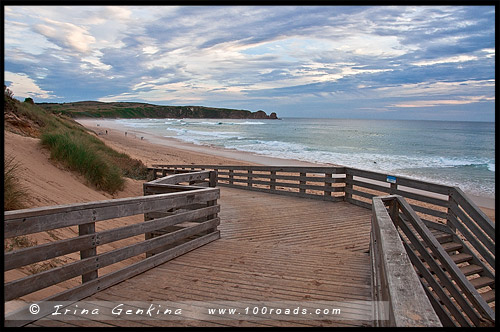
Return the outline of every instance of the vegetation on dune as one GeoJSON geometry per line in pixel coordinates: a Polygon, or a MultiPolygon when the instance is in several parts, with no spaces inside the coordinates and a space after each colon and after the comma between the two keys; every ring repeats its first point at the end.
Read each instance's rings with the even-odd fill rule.
{"type": "Polygon", "coordinates": [[[19,170],[20,165],[13,156],[5,156],[4,165],[4,211],[22,209],[26,207],[29,199],[28,193],[26,188],[19,183],[20,169],[19,170]]]}
{"type": "Polygon", "coordinates": [[[42,145],[47,146],[51,152],[51,158],[60,161],[71,169],[76,171],[83,175],[87,180],[98,188],[107,192],[112,193],[123,189],[124,181],[119,169],[111,163],[109,163],[96,151],[94,146],[90,145],[88,138],[76,131],[63,130],[59,130],[49,131],[42,133],[41,141],[42,145]]]}
{"type": "Polygon", "coordinates": [[[41,144],[50,150],[51,158],[60,162],[68,168],[83,175],[89,183],[99,189],[112,194],[124,188],[124,176],[137,179],[146,179],[148,171],[146,167],[141,161],[130,158],[127,154],[117,152],[105,144],[85,128],[71,119],[63,115],[55,115],[34,104],[31,98],[27,98],[24,103],[13,99],[11,91],[4,86],[4,117],[7,117],[7,113],[12,113],[19,121],[12,123],[27,122],[40,129],[32,132],[38,132],[41,139],[41,144]]]}
{"type": "Polygon", "coordinates": [[[51,112],[72,117],[129,118],[222,118],[245,119],[277,119],[276,113],[272,113],[268,115],[263,111],[252,112],[247,110],[230,109],[198,106],[163,106],[144,103],[122,102],[114,102],[108,103],[92,101],[83,101],[85,102],[65,103],[60,104],[54,103],[40,103],[38,105],[51,112]]]}

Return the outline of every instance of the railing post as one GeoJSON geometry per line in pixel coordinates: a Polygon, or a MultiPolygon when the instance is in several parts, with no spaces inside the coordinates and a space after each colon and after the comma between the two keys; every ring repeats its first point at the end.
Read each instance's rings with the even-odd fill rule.
{"type": "MultiPolygon", "coordinates": [[[[306,192],[305,188],[302,188],[302,186],[306,184],[306,181],[300,180],[299,191],[300,193],[304,193],[306,192]]],[[[306,173],[301,172],[300,175],[300,177],[306,177],[306,173]]]]}
{"type": "Polygon", "coordinates": [[[234,172],[231,168],[229,171],[229,181],[228,181],[230,185],[233,185],[234,182],[233,181],[234,174],[233,174],[234,172]]]}
{"type": "Polygon", "coordinates": [[[389,205],[389,211],[391,218],[396,226],[399,226],[400,221],[399,214],[399,207],[397,199],[394,198],[390,200],[389,205]]]}
{"type": "Polygon", "coordinates": [[[277,171],[274,170],[270,171],[270,190],[276,190],[276,172],[277,171]]]}
{"type": "Polygon", "coordinates": [[[352,194],[353,186],[352,182],[353,180],[353,175],[348,172],[347,167],[346,169],[346,175],[345,194],[344,199],[345,201],[350,203],[352,199],[352,194]],[[350,191],[352,192],[349,192],[350,191]]]}
{"type": "Polygon", "coordinates": [[[448,202],[447,215],[447,219],[446,223],[449,228],[455,233],[457,232],[454,223],[450,220],[455,216],[453,211],[452,209],[453,207],[457,209],[458,209],[458,204],[453,200],[453,196],[454,192],[451,188],[448,192],[448,202]]]}
{"type": "MultiPolygon", "coordinates": [[[[93,247],[92,248],[80,251],[80,258],[83,259],[98,255],[97,254],[97,246],[99,243],[99,239],[94,235],[92,238],[92,243],[93,247]]],[[[79,232],[79,236],[91,234],[95,234],[95,222],[90,222],[92,223],[82,224],[78,226],[79,232]]],[[[96,269],[87,273],[82,274],[82,283],[90,281],[98,277],[98,271],[99,263],[96,258],[95,265],[96,269]]],[[[94,214],[93,220],[96,219],[94,214]]],[[[95,209],[94,211],[95,215],[95,209]]]]}
{"type": "Polygon", "coordinates": [[[215,169],[214,171],[210,171],[209,176],[209,187],[216,187],[217,185],[217,172],[215,169]]]}
{"type": "MultiPolygon", "coordinates": [[[[145,196],[153,194],[148,190],[148,183],[143,183],[143,195],[145,196]]],[[[153,238],[153,234],[151,232],[147,232],[146,234],[145,232],[145,240],[149,240],[149,239],[153,238]]],[[[144,221],[149,221],[153,219],[153,218],[150,217],[149,213],[144,213],[144,221]]],[[[147,258],[153,255],[151,252],[146,252],[146,258],[147,258]]]]}
{"type": "Polygon", "coordinates": [[[248,173],[247,180],[248,181],[247,184],[248,187],[252,187],[252,182],[253,178],[251,176],[253,172],[251,171],[253,170],[248,170],[247,173],[248,173]]]}
{"type": "MultiPolygon", "coordinates": [[[[325,173],[325,188],[327,189],[331,189],[332,185],[332,183],[331,182],[327,182],[327,180],[331,180],[332,178],[332,173],[325,173]]],[[[328,196],[326,197],[332,196],[332,192],[328,190],[325,190],[324,192],[324,196],[328,196]]]]}
{"type": "MultiPolygon", "coordinates": [[[[209,187],[216,187],[217,183],[217,172],[215,169],[214,171],[210,171],[209,176],[209,187]]],[[[217,205],[217,199],[215,200],[207,201],[207,207],[213,206],[217,205]]],[[[207,221],[217,217],[217,214],[207,215],[207,221]]],[[[207,234],[217,231],[217,227],[215,227],[210,229],[205,232],[207,234]]]]}
{"type": "Polygon", "coordinates": [[[390,183],[390,194],[392,195],[396,194],[397,188],[397,183],[390,183]]]}

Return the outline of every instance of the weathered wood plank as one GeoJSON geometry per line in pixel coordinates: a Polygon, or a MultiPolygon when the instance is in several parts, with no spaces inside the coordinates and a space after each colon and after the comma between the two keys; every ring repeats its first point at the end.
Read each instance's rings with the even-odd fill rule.
{"type": "MultiPolygon", "coordinates": [[[[175,184],[177,185],[165,184],[156,184],[144,183],[143,188],[143,189],[147,191],[151,194],[167,193],[176,192],[182,192],[189,191],[206,188],[206,186],[202,186],[201,183],[196,186],[192,185],[181,185],[175,184]]],[[[209,183],[205,181],[204,183],[209,183]]]]}
{"type": "MultiPolygon", "coordinates": [[[[298,172],[317,173],[321,173],[330,172],[334,174],[345,174],[345,167],[326,167],[318,166],[313,167],[291,166],[232,166],[210,165],[196,165],[197,168],[202,167],[207,169],[222,170],[240,170],[265,171],[288,172],[298,172]]],[[[184,165],[151,165],[154,167],[164,167],[170,169],[186,166],[184,165]]]]}
{"type": "Polygon", "coordinates": [[[381,256],[377,261],[379,265],[373,267],[380,284],[381,298],[380,300],[389,302],[389,321],[387,322],[389,326],[406,327],[423,326],[432,327],[430,326],[441,327],[440,321],[430,303],[399,238],[399,235],[390,217],[382,200],[374,198],[372,202],[373,216],[373,226],[374,244],[377,248],[376,254],[381,256]]]}
{"type": "Polygon", "coordinates": [[[89,296],[123,281],[159,265],[215,240],[221,236],[218,230],[217,232],[209,234],[180,245],[174,248],[147,258],[118,271],[106,274],[86,283],[71,289],[58,293],[47,298],[42,301],[40,306],[42,309],[39,315],[28,321],[12,320],[15,316],[26,312],[26,308],[22,308],[5,316],[4,326],[22,326],[27,324],[40,317],[50,313],[52,309],[50,306],[43,306],[43,302],[56,301],[77,301],[89,296]]]}
{"type": "Polygon", "coordinates": [[[448,214],[447,212],[439,211],[414,204],[410,204],[414,211],[433,216],[446,220],[448,216],[448,214]]]}
{"type": "MultiPolygon", "coordinates": [[[[437,277],[440,283],[456,301],[474,325],[479,324],[479,316],[468,304],[464,296],[448,276],[444,273],[443,268],[427,250],[426,247],[429,247],[429,244],[425,247],[405,222],[400,222],[399,226],[420,255],[420,256],[429,266],[432,271],[437,277]]],[[[438,245],[435,246],[440,248],[440,251],[445,251],[438,245]]],[[[449,256],[445,253],[444,255],[449,256]]]]}
{"type": "MultiPolygon", "coordinates": [[[[432,287],[433,292],[437,295],[438,299],[435,299],[435,308],[437,303],[440,307],[441,305],[440,301],[444,302],[443,303],[457,322],[463,327],[467,327],[471,325],[470,324],[454,303],[446,293],[438,281],[434,278],[429,270],[425,266],[415,253],[406,242],[403,242],[406,251],[412,263],[416,266],[417,270],[421,273],[423,278],[427,281],[428,285],[432,287]]],[[[441,314],[440,319],[442,320],[447,317],[447,322],[452,324],[448,326],[456,326],[453,322],[449,315],[446,311],[442,310],[440,313],[441,314]]],[[[435,297],[431,297],[430,300],[435,297]]]]}
{"type": "Polygon", "coordinates": [[[198,181],[203,181],[210,177],[210,171],[201,171],[197,172],[192,172],[181,174],[177,174],[168,176],[151,181],[148,182],[148,184],[170,184],[175,185],[179,183],[185,182],[198,181]]]}
{"type": "Polygon", "coordinates": [[[218,198],[219,194],[219,188],[206,188],[186,192],[151,195],[138,197],[118,199],[95,202],[76,204],[72,204],[5,212],[6,219],[4,222],[4,237],[6,238],[40,232],[48,230],[110,219],[145,213],[163,209],[167,206],[171,208],[176,208],[190,204],[204,202],[218,198]]]}
{"type": "MultiPolygon", "coordinates": [[[[401,209],[418,233],[427,244],[431,251],[438,259],[441,264],[452,277],[467,298],[481,314],[491,318],[494,321],[495,314],[473,286],[470,283],[438,242],[405,200],[399,196],[397,199],[401,209]]],[[[478,326],[479,324],[479,318],[476,314],[463,299],[461,294],[457,291],[454,285],[448,281],[447,277],[443,276],[443,282],[448,283],[450,292],[457,292],[454,296],[457,302],[461,304],[462,308],[473,322],[478,326]]],[[[434,259],[431,258],[428,264],[435,264],[434,259]]],[[[428,254],[425,248],[420,254],[428,254]]],[[[404,232],[409,237],[411,232],[404,232]]],[[[415,241],[411,242],[415,245],[415,241]]]]}
{"type": "Polygon", "coordinates": [[[384,193],[388,193],[391,191],[390,187],[386,187],[379,185],[371,183],[355,180],[349,180],[349,184],[356,186],[359,188],[360,187],[366,188],[379,191],[384,193]]]}
{"type": "MultiPolygon", "coordinates": [[[[219,183],[219,186],[224,187],[228,187],[240,189],[240,188],[244,188],[247,190],[263,192],[268,193],[277,194],[287,196],[292,196],[306,198],[310,198],[331,201],[342,201],[344,197],[340,196],[338,197],[334,196],[330,197],[326,197],[322,195],[317,195],[306,193],[293,192],[289,191],[276,189],[277,190],[272,191],[269,189],[254,187],[249,188],[249,187],[238,185],[234,185],[219,183]]],[[[278,186],[278,184],[275,185],[278,186]]]]}
{"type": "Polygon", "coordinates": [[[453,215],[449,217],[449,221],[462,235],[466,237],[467,241],[471,243],[474,248],[483,258],[490,266],[495,267],[495,257],[494,255],[495,251],[491,252],[486,249],[482,243],[478,241],[462,223],[453,215]]]}
{"type": "MultiPolygon", "coordinates": [[[[91,248],[82,250],[80,252],[80,260],[93,257],[97,255],[97,244],[98,242],[97,237],[91,248]]],[[[90,235],[95,235],[95,223],[82,224],[78,226],[79,230],[79,236],[90,235]]],[[[98,270],[96,269],[82,275],[82,284],[98,277],[98,270]]]]}
{"type": "MultiPolygon", "coordinates": [[[[305,181],[300,181],[300,183],[275,182],[274,181],[274,185],[278,187],[293,188],[297,188],[302,189],[301,193],[305,193],[305,189],[321,191],[336,192],[343,192],[345,187],[333,187],[314,185],[309,185],[305,184],[305,181]]],[[[270,185],[271,183],[270,181],[266,181],[252,180],[251,183],[255,184],[270,185]]],[[[234,179],[233,182],[238,182],[249,183],[245,180],[238,180],[234,179]]]]}
{"type": "MultiPolygon", "coordinates": [[[[331,192],[332,182],[329,182],[333,180],[332,175],[331,173],[326,173],[325,176],[324,181],[326,189],[324,191],[324,195],[327,196],[331,196],[331,192]]],[[[344,191],[343,188],[342,191],[344,191]]]]}
{"type": "Polygon", "coordinates": [[[47,287],[83,274],[115,263],[176,241],[201,232],[219,225],[219,218],[215,218],[211,220],[201,223],[196,226],[176,231],[138,243],[130,245],[87,258],[59,267],[33,275],[29,276],[4,284],[5,301],[11,300],[47,287]]]}
{"type": "MultiPolygon", "coordinates": [[[[407,187],[421,190],[439,194],[448,195],[452,187],[416,180],[403,177],[396,177],[397,185],[401,185],[407,187]]],[[[359,177],[384,182],[386,182],[388,174],[383,174],[369,171],[350,168],[346,168],[348,174],[359,177]]]]}
{"type": "Polygon", "coordinates": [[[460,188],[456,187],[450,195],[451,199],[459,205],[462,206],[471,217],[486,234],[495,241],[495,226],[487,216],[474,204],[460,188]]]}
{"type": "Polygon", "coordinates": [[[96,240],[98,240],[100,245],[112,242],[142,234],[166,227],[171,226],[184,221],[194,220],[211,215],[215,215],[220,212],[220,205],[215,205],[197,210],[182,212],[177,214],[159,218],[149,221],[143,223],[126,226],[68,239],[56,241],[32,247],[4,253],[4,271],[6,271],[37,262],[46,260],[74,252],[96,247],[96,240]]]}
{"type": "MultiPolygon", "coordinates": [[[[314,182],[325,183],[323,182],[330,183],[345,183],[345,177],[326,177],[328,178],[317,176],[318,177],[311,176],[289,175],[282,175],[276,174],[276,171],[269,171],[274,173],[273,178],[281,180],[290,180],[299,182],[300,181],[314,182]]],[[[272,174],[242,173],[238,173],[234,172],[233,174],[235,177],[238,176],[245,178],[258,179],[270,179],[272,174]]],[[[220,171],[218,172],[219,178],[223,179],[227,179],[229,172],[220,171]]]]}
{"type": "MultiPolygon", "coordinates": [[[[463,235],[468,235],[466,239],[473,238],[469,235],[472,233],[482,244],[482,246],[486,247],[491,253],[495,253],[495,243],[487,235],[483,230],[479,228],[475,222],[471,219],[457,206],[451,205],[451,209],[455,217],[457,217],[453,219],[462,223],[469,231],[463,235]]],[[[457,227],[457,223],[454,223],[454,226],[457,227]]]]}

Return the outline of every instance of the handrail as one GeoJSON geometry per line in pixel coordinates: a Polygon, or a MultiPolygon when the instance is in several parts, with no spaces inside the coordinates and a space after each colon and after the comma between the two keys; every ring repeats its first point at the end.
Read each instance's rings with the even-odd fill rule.
{"type": "Polygon", "coordinates": [[[392,220],[401,232],[401,239],[412,262],[423,277],[427,285],[431,286],[436,295],[432,295],[427,290],[429,297],[434,301],[433,305],[438,309],[440,316],[447,325],[472,326],[479,326],[488,321],[495,323],[494,313],[486,302],[472,285],[426,226],[402,196],[397,195],[385,196],[387,197],[374,198],[374,202],[379,201],[388,204],[392,220]],[[436,296],[442,301],[442,305],[436,300],[436,296]],[[452,296],[455,302],[449,301],[452,296]],[[423,260],[427,265],[422,264],[423,260]]]}
{"type": "Polygon", "coordinates": [[[284,195],[333,201],[343,201],[343,196],[345,180],[345,172],[343,167],[314,167],[276,166],[232,166],[210,165],[169,165],[165,167],[155,165],[150,169],[155,175],[159,172],[163,175],[170,173],[194,171],[195,169],[206,170],[213,170],[217,171],[217,185],[221,186],[237,188],[242,188],[255,191],[278,193],[284,195]]]}
{"type": "Polygon", "coordinates": [[[450,210],[449,223],[473,246],[476,251],[490,266],[493,270],[495,267],[495,225],[459,188],[454,188],[450,195],[450,210]]]}
{"type": "Polygon", "coordinates": [[[160,172],[164,175],[170,172],[187,172],[197,170],[218,170],[217,185],[224,186],[310,198],[335,201],[345,201],[371,210],[372,197],[394,194],[398,194],[406,198],[423,221],[429,227],[438,229],[443,224],[451,224],[454,214],[452,207],[453,203],[452,198],[460,201],[463,209],[473,218],[479,222],[480,227],[484,227],[488,234],[494,233],[494,225],[467,197],[459,188],[412,179],[348,167],[302,166],[254,166],[202,165],[167,165],[155,164],[149,169],[154,172],[160,172]]]}
{"type": "MultiPolygon", "coordinates": [[[[51,301],[77,301],[219,238],[221,233],[216,229],[219,223],[218,214],[220,210],[217,200],[220,196],[220,189],[177,184],[185,181],[198,183],[208,181],[214,184],[215,172],[199,172],[188,175],[180,175],[170,176],[150,184],[157,191],[143,196],[83,203],[71,204],[4,212],[4,239],[8,239],[67,227],[78,226],[78,235],[4,253],[4,270],[7,277],[10,271],[70,254],[80,254],[78,260],[53,267],[19,278],[9,277],[4,285],[4,302],[25,297],[40,303],[51,301]],[[144,214],[146,221],[127,225],[119,224],[114,228],[97,231],[95,222],[137,215],[144,214]],[[54,285],[59,285],[66,290],[42,299],[33,293],[54,285]],[[124,263],[106,274],[100,275],[101,270],[118,262],[124,263]],[[82,283],[73,287],[65,283],[70,279],[81,276],[82,283]],[[115,242],[117,247],[108,247],[108,251],[97,251],[98,247],[106,246],[115,242]],[[116,242],[128,238],[132,240],[126,245],[116,242]],[[161,232],[156,236],[147,236],[156,232],[161,232]],[[141,240],[137,237],[145,234],[145,238],[141,240]],[[173,184],[161,184],[167,182],[173,184]]],[[[5,318],[5,326],[21,326],[38,319],[50,313],[42,310],[39,314],[26,316],[29,306],[6,313],[5,318]]]]}
{"type": "Polygon", "coordinates": [[[375,314],[379,319],[375,322],[381,326],[404,327],[442,327],[441,323],[429,300],[400,240],[399,235],[384,205],[383,201],[379,198],[373,198],[372,211],[373,211],[370,244],[371,264],[372,270],[373,302],[385,301],[389,303],[388,312],[375,314]],[[389,320],[380,320],[384,315],[388,316],[389,320]]]}

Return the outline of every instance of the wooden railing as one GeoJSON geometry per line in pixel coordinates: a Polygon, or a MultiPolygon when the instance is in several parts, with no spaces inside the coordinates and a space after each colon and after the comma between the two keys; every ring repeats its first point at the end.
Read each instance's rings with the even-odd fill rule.
{"type": "Polygon", "coordinates": [[[442,327],[441,323],[428,298],[400,239],[399,234],[381,199],[374,199],[372,207],[372,225],[370,237],[370,248],[372,275],[372,295],[374,303],[375,326],[394,327],[442,327]],[[388,303],[388,307],[375,305],[384,302],[388,303]]]}
{"type": "MultiPolygon", "coordinates": [[[[450,202],[448,218],[448,225],[453,229],[455,233],[467,240],[474,249],[474,254],[481,260],[488,263],[490,269],[495,269],[495,226],[489,218],[472,202],[468,198],[459,188],[454,188],[450,194],[450,202]]],[[[490,271],[490,275],[494,278],[494,273],[490,271]]]]}
{"type": "MultiPolygon", "coordinates": [[[[398,230],[397,238],[401,240],[408,257],[418,273],[422,276],[421,281],[431,303],[444,326],[484,326],[493,325],[495,320],[494,313],[487,303],[434,236],[428,228],[403,197],[396,195],[373,198],[374,214],[374,221],[378,222],[390,220],[398,230]]],[[[388,279],[390,271],[383,271],[388,279]]],[[[394,245],[393,238],[389,245],[394,245]]]]}
{"type": "Polygon", "coordinates": [[[181,165],[155,165],[150,170],[157,175],[164,174],[170,174],[178,172],[187,172],[197,170],[217,170],[217,185],[236,188],[241,188],[256,191],[275,193],[284,195],[333,201],[343,201],[344,197],[345,171],[343,167],[298,167],[248,166],[230,166],[196,165],[191,166],[181,165]]]}
{"type": "Polygon", "coordinates": [[[150,170],[158,176],[162,175],[187,172],[198,170],[217,170],[217,185],[301,197],[334,201],[343,201],[366,208],[371,209],[373,197],[396,194],[404,197],[426,226],[435,229],[448,232],[449,228],[442,225],[449,225],[451,229],[469,242],[475,249],[480,259],[484,259],[494,268],[494,255],[495,227],[492,222],[459,188],[380,173],[346,167],[290,167],[268,166],[232,166],[210,165],[154,165],[150,170]]]}
{"type": "MultiPolygon", "coordinates": [[[[343,201],[372,210],[374,198],[379,196],[404,197],[400,205],[402,218],[411,218],[428,229],[445,233],[461,246],[460,252],[470,260],[470,267],[481,266],[480,280],[495,280],[495,225],[459,188],[380,173],[346,167],[299,167],[253,166],[189,165],[153,165],[152,173],[159,174],[183,173],[198,170],[217,170],[217,185],[301,197],[334,201],[343,201]]],[[[491,316],[492,311],[482,297],[475,299],[478,295],[477,290],[463,284],[458,286],[469,302],[469,307],[488,320],[491,316]]],[[[468,321],[469,325],[479,324],[478,315],[463,309],[470,317],[465,318],[459,322],[468,321]]],[[[494,285],[490,285],[493,298],[490,297],[488,301],[494,300],[494,285]]],[[[460,278],[454,276],[452,283],[461,282],[460,278]]],[[[414,235],[419,238],[423,236],[411,228],[414,235]]],[[[454,295],[447,290],[448,301],[454,295]]],[[[453,318],[455,322],[461,318],[453,318]]],[[[449,321],[444,320],[448,326],[449,321]]]]}
{"type": "MultiPolygon", "coordinates": [[[[4,285],[4,301],[20,299],[29,294],[29,302],[60,301],[77,301],[219,238],[220,234],[217,229],[220,206],[216,203],[221,194],[219,188],[207,188],[200,186],[185,186],[177,184],[186,181],[193,183],[205,182],[214,185],[215,172],[200,172],[187,175],[174,175],[145,184],[145,196],[102,201],[9,211],[4,213],[4,239],[9,240],[36,233],[45,232],[68,227],[78,228],[77,236],[61,239],[4,253],[4,270],[7,281],[4,285]],[[67,257],[76,253],[80,255],[74,261],[55,267],[48,265],[48,269],[18,278],[15,270],[60,257],[67,257]],[[145,213],[145,220],[124,226],[120,226],[110,229],[109,226],[96,227],[96,223],[145,213]],[[34,298],[37,291],[69,281],[81,276],[81,283],[74,287],[68,288],[62,285],[63,291],[47,297],[34,298]],[[119,262],[122,263],[119,268],[101,276],[101,270],[119,262]],[[126,243],[119,241],[129,239],[126,243]],[[140,235],[146,238],[141,240],[140,235]],[[161,191],[169,193],[157,193],[161,191]]],[[[20,326],[31,322],[15,319],[27,310],[27,306],[9,313],[5,317],[5,326],[20,326]]],[[[44,316],[43,310],[30,321],[44,316]]]]}

